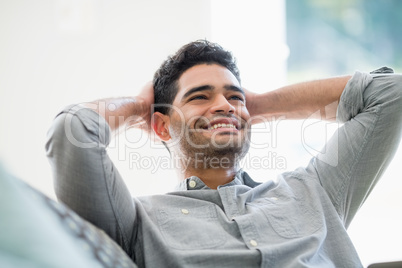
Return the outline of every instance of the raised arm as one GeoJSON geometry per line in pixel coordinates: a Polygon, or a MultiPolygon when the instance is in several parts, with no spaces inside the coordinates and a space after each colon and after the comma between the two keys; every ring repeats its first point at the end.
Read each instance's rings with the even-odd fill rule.
{"type": "Polygon", "coordinates": [[[106,99],[78,105],[71,105],[58,114],[49,130],[46,145],[46,151],[53,173],[55,190],[58,200],[66,204],[81,216],[105,231],[111,237],[131,256],[133,252],[132,247],[136,234],[135,224],[136,214],[132,198],[121,176],[109,157],[106,149],[109,144],[111,136],[111,130],[117,130],[123,127],[128,127],[149,122],[150,104],[153,100],[152,85],[147,85],[139,97],[106,99]]]}
{"type": "Polygon", "coordinates": [[[400,141],[402,129],[402,75],[390,74],[390,69],[383,68],[371,74],[357,73],[352,77],[342,77],[297,84],[259,95],[248,92],[247,105],[252,116],[263,116],[268,120],[273,120],[277,117],[284,116],[288,119],[312,118],[313,114],[322,119],[336,119],[344,124],[335,133],[321,151],[314,157],[305,169],[300,168],[294,172],[295,176],[305,176],[316,179],[322,186],[347,227],[360,207],[364,202],[392,159],[400,141]]]}
{"type": "Polygon", "coordinates": [[[255,118],[252,123],[258,123],[263,118],[270,121],[281,116],[284,119],[293,119],[316,118],[330,120],[336,119],[336,110],[341,95],[345,87],[351,76],[344,76],[300,83],[286,86],[273,91],[261,94],[257,94],[250,92],[246,92],[247,106],[252,118],[255,118]]]}

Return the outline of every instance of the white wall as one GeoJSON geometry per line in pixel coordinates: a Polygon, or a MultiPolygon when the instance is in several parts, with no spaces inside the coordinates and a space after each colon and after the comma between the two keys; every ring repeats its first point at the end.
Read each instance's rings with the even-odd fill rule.
{"type": "Polygon", "coordinates": [[[210,37],[210,2],[205,0],[183,1],[178,0],[162,1],[130,1],[126,0],[114,1],[76,0],[77,1],[47,0],[30,1],[26,0],[6,1],[0,0],[0,122],[1,128],[0,137],[1,159],[12,172],[48,193],[52,194],[50,170],[45,155],[44,147],[46,133],[54,116],[64,105],[112,96],[135,95],[143,84],[152,79],[153,73],[163,60],[183,44],[193,40],[210,37]]]}

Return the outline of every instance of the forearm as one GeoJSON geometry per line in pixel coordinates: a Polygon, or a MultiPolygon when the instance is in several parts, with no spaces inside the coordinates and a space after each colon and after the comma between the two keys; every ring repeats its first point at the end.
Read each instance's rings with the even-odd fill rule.
{"type": "Polygon", "coordinates": [[[263,118],[267,120],[273,120],[280,117],[287,119],[293,119],[316,118],[328,120],[335,120],[337,105],[344,89],[351,76],[338,77],[307,82],[300,83],[283,87],[276,90],[261,94],[250,95],[250,99],[247,99],[247,106],[251,116],[258,118],[263,118]]]}
{"type": "Polygon", "coordinates": [[[102,99],[87,103],[83,103],[84,106],[93,110],[103,117],[109,125],[110,129],[113,131],[117,131],[119,128],[132,126],[137,124],[139,125],[144,123],[147,119],[146,117],[148,116],[150,107],[146,107],[145,101],[139,97],[126,97],[122,98],[114,98],[102,99]]]}

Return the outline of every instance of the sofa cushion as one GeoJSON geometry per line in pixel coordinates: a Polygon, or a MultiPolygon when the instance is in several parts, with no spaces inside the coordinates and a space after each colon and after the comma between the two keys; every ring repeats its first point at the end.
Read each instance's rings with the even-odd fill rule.
{"type": "Polygon", "coordinates": [[[137,267],[122,249],[102,231],[80,217],[67,207],[49,198],[22,181],[7,173],[0,164],[0,267],[69,267],[137,267]]]}

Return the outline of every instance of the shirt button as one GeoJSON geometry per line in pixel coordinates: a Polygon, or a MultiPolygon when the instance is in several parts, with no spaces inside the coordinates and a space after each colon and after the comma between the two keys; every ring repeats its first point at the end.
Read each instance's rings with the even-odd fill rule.
{"type": "Polygon", "coordinates": [[[181,209],[181,212],[186,215],[190,213],[189,212],[187,209],[181,209]]]}
{"type": "Polygon", "coordinates": [[[189,185],[192,189],[193,188],[196,186],[196,182],[193,180],[192,179],[189,183],[189,185]]]}
{"type": "Polygon", "coordinates": [[[257,241],[253,240],[250,240],[250,245],[254,247],[256,247],[258,245],[257,241]]]}

